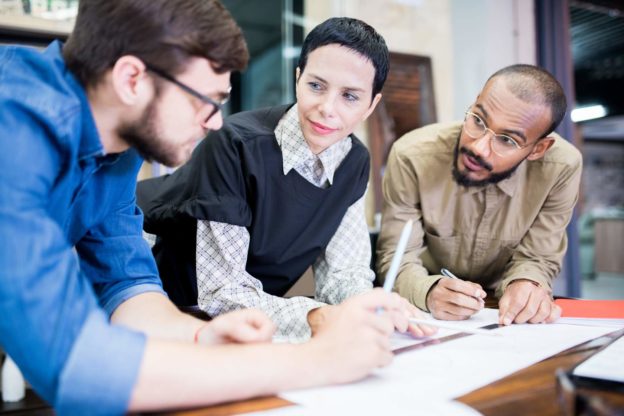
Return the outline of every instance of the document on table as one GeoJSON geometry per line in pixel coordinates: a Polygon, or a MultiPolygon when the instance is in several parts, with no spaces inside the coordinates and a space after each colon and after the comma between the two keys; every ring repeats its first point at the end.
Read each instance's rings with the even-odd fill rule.
{"type": "Polygon", "coordinates": [[[602,380],[614,381],[624,383],[624,335],[610,344],[605,348],[595,354],[574,368],[572,374],[576,376],[585,377],[602,380]]]}
{"type": "MultiPolygon", "coordinates": [[[[385,414],[393,414],[394,409],[410,409],[417,412],[419,403],[449,400],[463,395],[562,351],[614,331],[611,327],[576,326],[555,324],[515,324],[510,326],[493,329],[503,335],[499,337],[471,335],[419,348],[396,355],[392,364],[375,372],[363,380],[350,384],[288,392],[279,395],[287,400],[306,406],[322,403],[333,406],[349,403],[353,414],[365,412],[382,396],[385,403],[392,403],[393,410],[385,414]]],[[[495,311],[485,309],[462,324],[481,326],[491,324],[495,311]]],[[[440,330],[436,337],[444,337],[447,330],[440,330]]],[[[416,339],[415,343],[425,341],[416,339]]]]}
{"type": "Polygon", "coordinates": [[[245,413],[245,416],[327,416],[355,414],[362,416],[374,415],[375,416],[383,415],[402,416],[424,415],[431,416],[479,416],[481,413],[462,403],[454,401],[430,401],[422,403],[416,403],[412,406],[408,407],[399,408],[392,403],[388,403],[384,400],[377,398],[372,405],[369,403],[365,410],[361,409],[357,405],[344,401],[340,403],[318,403],[305,407],[296,405],[252,413],[245,413]]]}
{"type": "MultiPolygon", "coordinates": [[[[415,338],[408,334],[406,334],[395,332],[391,338],[392,351],[405,347],[425,342],[429,342],[433,339],[438,339],[461,332],[458,330],[452,330],[444,328],[439,328],[437,333],[433,337],[425,338],[415,338]]],[[[498,323],[498,310],[495,309],[485,308],[467,320],[459,321],[452,321],[453,326],[460,328],[472,329],[479,328],[489,325],[498,323]]],[[[438,321],[427,314],[425,315],[433,321],[438,321]]]]}

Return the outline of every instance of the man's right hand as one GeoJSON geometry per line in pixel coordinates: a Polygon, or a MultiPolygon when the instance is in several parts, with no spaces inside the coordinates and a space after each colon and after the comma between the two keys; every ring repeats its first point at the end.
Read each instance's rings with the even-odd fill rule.
{"type": "Polygon", "coordinates": [[[479,311],[484,308],[484,301],[486,294],[482,287],[478,284],[457,279],[446,278],[442,278],[433,286],[427,295],[426,301],[427,307],[435,319],[452,320],[465,320],[479,311]]]}
{"type": "Polygon", "coordinates": [[[367,293],[355,296],[336,306],[322,307],[328,310],[319,312],[331,312],[325,316],[321,325],[316,325],[313,333],[313,337],[307,346],[312,350],[313,359],[320,364],[320,368],[326,369],[328,378],[325,383],[343,383],[352,381],[362,378],[376,368],[386,366],[392,361],[393,355],[391,350],[390,337],[394,330],[394,324],[390,313],[400,313],[401,299],[397,294],[389,294],[380,289],[375,289],[367,293]],[[378,308],[383,308],[383,313],[376,313],[378,308]]]}

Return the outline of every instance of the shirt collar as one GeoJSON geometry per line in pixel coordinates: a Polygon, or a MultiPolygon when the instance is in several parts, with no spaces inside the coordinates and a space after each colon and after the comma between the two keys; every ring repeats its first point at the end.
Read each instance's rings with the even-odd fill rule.
{"type": "Polygon", "coordinates": [[[344,159],[351,149],[352,145],[351,138],[348,136],[316,155],[312,152],[306,142],[301,129],[298,117],[297,103],[288,110],[280,120],[275,130],[276,141],[282,150],[283,172],[286,176],[290,170],[301,166],[310,161],[318,158],[321,162],[326,176],[330,184],[332,184],[335,172],[339,165],[344,159]]]}
{"type": "Polygon", "coordinates": [[[70,70],[66,66],[62,53],[63,43],[57,40],[51,43],[44,52],[54,63],[58,67],[58,72],[63,77],[66,84],[73,92],[79,101],[81,116],[81,129],[80,142],[78,150],[78,158],[83,159],[91,157],[104,155],[104,151],[91,109],[85,89],[70,70]]]}

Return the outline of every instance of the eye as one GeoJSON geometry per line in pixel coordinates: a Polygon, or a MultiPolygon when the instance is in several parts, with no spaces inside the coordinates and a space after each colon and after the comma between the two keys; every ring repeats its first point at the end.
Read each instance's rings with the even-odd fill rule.
{"type": "Polygon", "coordinates": [[[345,92],[344,94],[343,92],[343,96],[347,101],[351,102],[355,102],[359,101],[359,97],[353,93],[345,92]]]}
{"type": "Polygon", "coordinates": [[[484,123],[480,117],[475,114],[471,114],[471,116],[473,120],[474,124],[480,127],[486,127],[484,123]]]}
{"type": "Polygon", "coordinates": [[[515,148],[520,147],[514,139],[508,136],[502,135],[497,135],[496,138],[500,143],[502,145],[506,147],[515,148]]]}
{"type": "Polygon", "coordinates": [[[309,86],[311,90],[315,91],[319,91],[322,90],[322,87],[320,83],[311,81],[312,82],[308,82],[308,86],[309,86]]]}

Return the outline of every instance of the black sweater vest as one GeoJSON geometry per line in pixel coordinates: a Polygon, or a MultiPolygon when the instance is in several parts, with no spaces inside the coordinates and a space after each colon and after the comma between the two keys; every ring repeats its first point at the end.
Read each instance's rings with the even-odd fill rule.
{"type": "Polygon", "coordinates": [[[197,304],[197,292],[195,266],[196,225],[198,220],[216,221],[246,227],[251,236],[246,267],[247,272],[262,282],[264,291],[270,294],[282,296],[314,262],[333,236],[348,208],[364,194],[369,174],[369,157],[366,148],[352,135],[352,149],[335,172],[333,184],[324,190],[308,182],[293,169],[287,175],[283,174],[282,154],[274,134],[276,125],[287,110],[288,105],[240,113],[227,118],[221,130],[212,133],[197,146],[189,162],[172,174],[140,182],[137,187],[137,203],[145,214],[144,230],[158,236],[154,251],[165,290],[177,305],[197,304]]]}

